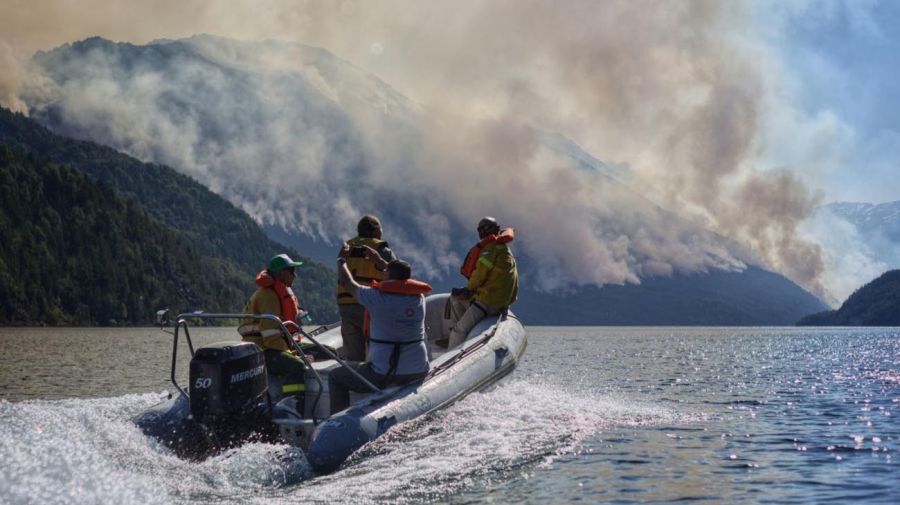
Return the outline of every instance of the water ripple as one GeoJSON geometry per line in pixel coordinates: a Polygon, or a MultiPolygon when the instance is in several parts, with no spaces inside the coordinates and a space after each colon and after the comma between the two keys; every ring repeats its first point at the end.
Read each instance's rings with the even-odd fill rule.
{"type": "MultiPolygon", "coordinates": [[[[900,331],[881,329],[736,328],[529,328],[530,348],[516,372],[493,390],[473,395],[431,416],[401,425],[357,453],[335,474],[315,475],[298,449],[280,445],[251,443],[200,463],[185,462],[140,433],[129,419],[160,399],[160,393],[127,394],[165,388],[169,342],[147,337],[139,359],[108,354],[145,330],[125,330],[122,336],[108,332],[59,358],[72,366],[49,368],[27,350],[50,337],[32,329],[20,334],[0,331],[0,343],[9,351],[0,360],[0,382],[6,398],[59,398],[66,395],[92,398],[0,402],[0,502],[13,504],[98,503],[357,503],[486,502],[557,503],[574,501],[620,503],[722,502],[834,503],[894,503],[900,489],[900,473],[895,456],[900,437],[900,331]],[[97,367],[101,347],[110,367],[97,367]],[[82,360],[95,366],[73,366],[82,360]]],[[[222,339],[221,329],[197,329],[198,342],[222,339]]],[[[82,328],[73,336],[56,329],[52,338],[89,339],[82,328]]]]}

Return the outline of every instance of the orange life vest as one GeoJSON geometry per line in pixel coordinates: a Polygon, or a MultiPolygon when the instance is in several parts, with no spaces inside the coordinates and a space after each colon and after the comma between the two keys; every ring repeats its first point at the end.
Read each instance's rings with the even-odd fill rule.
{"type": "Polygon", "coordinates": [[[413,279],[406,279],[404,280],[391,280],[377,281],[373,282],[372,287],[380,292],[405,295],[423,295],[428,293],[433,289],[430,285],[424,282],[413,279]]]}
{"type": "Polygon", "coordinates": [[[495,243],[508,243],[514,240],[514,228],[506,228],[501,230],[499,234],[493,234],[486,237],[473,246],[468,253],[460,269],[460,273],[466,278],[470,278],[473,272],[475,271],[479,256],[484,249],[495,243]]]}
{"type": "MultiPolygon", "coordinates": [[[[424,295],[432,291],[432,287],[427,283],[413,279],[408,279],[404,280],[395,280],[375,281],[371,287],[381,292],[393,294],[408,295],[424,295]]],[[[369,337],[371,321],[368,310],[364,311],[363,332],[366,337],[369,337]]]]}
{"type": "Polygon", "coordinates": [[[284,323],[291,322],[295,322],[296,317],[300,309],[299,301],[292,288],[277,280],[269,274],[266,270],[262,270],[257,276],[255,281],[260,287],[273,289],[278,296],[281,306],[281,314],[278,315],[284,323]]]}

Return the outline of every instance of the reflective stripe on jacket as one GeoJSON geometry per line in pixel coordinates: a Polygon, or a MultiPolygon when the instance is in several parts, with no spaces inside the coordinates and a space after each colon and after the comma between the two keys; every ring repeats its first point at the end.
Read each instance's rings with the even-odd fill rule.
{"type": "Polygon", "coordinates": [[[514,240],[514,228],[506,228],[501,230],[498,234],[491,234],[481,240],[470,249],[463,263],[460,268],[460,272],[467,280],[471,277],[477,265],[481,253],[488,247],[496,243],[508,243],[514,240]]]}
{"type": "MultiPolygon", "coordinates": [[[[299,301],[291,288],[275,280],[264,270],[257,275],[256,282],[259,287],[253,294],[244,309],[244,313],[261,314],[272,314],[278,316],[284,322],[295,321],[299,308],[299,301]]],[[[255,343],[265,350],[270,349],[283,351],[288,349],[279,325],[274,321],[266,319],[256,319],[247,318],[242,319],[238,331],[244,340],[255,343]]]]}

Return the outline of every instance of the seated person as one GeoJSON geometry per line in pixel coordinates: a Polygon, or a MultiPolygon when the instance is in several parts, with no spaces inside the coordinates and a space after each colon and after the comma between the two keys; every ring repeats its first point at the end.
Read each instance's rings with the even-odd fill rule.
{"type": "MultiPolygon", "coordinates": [[[[278,316],[292,333],[300,332],[296,322],[297,315],[303,313],[298,300],[291,287],[296,275],[295,269],[303,262],[293,261],[287,254],[280,254],[273,257],[268,264],[256,277],[257,288],[245,306],[244,314],[272,314],[278,316]]],[[[266,366],[269,374],[283,380],[282,390],[283,394],[304,392],[305,388],[305,365],[297,355],[293,354],[277,322],[267,319],[256,319],[246,318],[241,320],[238,330],[243,340],[255,343],[264,351],[266,366]]]]}
{"type": "MultiPolygon", "coordinates": [[[[423,295],[431,291],[431,287],[426,283],[412,279],[410,264],[396,259],[388,264],[386,281],[374,283],[372,287],[363,286],[354,281],[346,265],[346,258],[350,248],[344,247],[338,260],[338,270],[339,282],[369,313],[371,325],[367,361],[346,363],[360,375],[378,388],[394,384],[403,384],[423,378],[429,371],[424,323],[425,307],[423,295]]],[[[347,368],[342,367],[330,372],[329,383],[331,414],[349,407],[349,392],[370,392],[370,388],[347,368]]],[[[383,268],[385,261],[374,251],[368,248],[366,257],[371,261],[379,263],[379,268],[383,268]]]]}
{"type": "Polygon", "coordinates": [[[514,239],[514,231],[511,227],[502,229],[493,217],[485,217],[478,222],[477,230],[480,240],[470,250],[460,270],[469,281],[464,289],[455,289],[450,299],[451,316],[450,321],[451,328],[447,349],[453,349],[464,342],[468,334],[477,323],[486,317],[499,315],[508,309],[511,304],[516,301],[518,289],[518,276],[516,262],[509,245],[514,239]]]}

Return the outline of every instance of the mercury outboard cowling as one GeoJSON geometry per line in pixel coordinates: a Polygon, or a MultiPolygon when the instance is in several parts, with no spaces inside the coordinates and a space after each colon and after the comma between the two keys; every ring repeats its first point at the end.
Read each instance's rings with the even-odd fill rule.
{"type": "Polygon", "coordinates": [[[190,399],[191,413],[196,421],[210,425],[241,417],[256,410],[263,401],[268,387],[264,355],[262,351],[256,344],[249,342],[224,342],[202,347],[196,351],[190,362],[190,399]]]}

